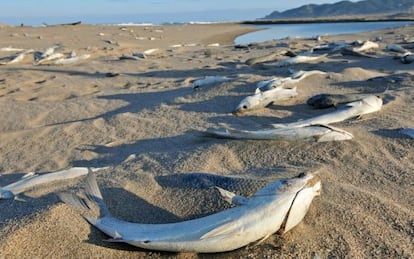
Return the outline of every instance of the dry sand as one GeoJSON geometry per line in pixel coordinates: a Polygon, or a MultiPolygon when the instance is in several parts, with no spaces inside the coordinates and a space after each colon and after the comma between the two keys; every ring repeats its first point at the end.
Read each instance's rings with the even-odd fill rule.
{"type": "MultiPolygon", "coordinates": [[[[291,231],[282,236],[275,234],[261,244],[226,253],[201,256],[220,258],[325,258],[329,257],[352,258],[412,258],[414,254],[414,141],[398,133],[398,128],[414,126],[414,64],[402,64],[384,49],[386,43],[399,43],[405,35],[414,37],[414,27],[323,38],[327,41],[383,38],[375,59],[337,55],[325,59],[323,63],[295,65],[295,69],[328,71],[328,76],[315,75],[300,82],[298,86],[299,96],[285,103],[238,117],[230,113],[242,98],[253,93],[257,81],[288,74],[288,68],[277,68],[270,65],[250,67],[243,63],[249,58],[269,54],[283,41],[293,51],[305,50],[320,43],[310,40],[291,39],[275,42],[264,42],[243,51],[233,48],[233,38],[252,29],[234,24],[134,27],[110,26],[62,26],[42,28],[18,27],[2,27],[0,31],[1,47],[9,46],[40,51],[57,44],[61,46],[56,52],[90,54],[91,58],[72,65],[34,65],[32,56],[28,55],[21,63],[0,67],[0,186],[4,186],[29,171],[54,171],[72,166],[114,167],[98,173],[98,179],[108,204],[114,215],[129,221],[153,223],[170,222],[203,216],[226,207],[213,190],[192,188],[181,177],[192,172],[202,172],[261,180],[268,180],[294,176],[299,172],[319,170],[323,185],[322,195],[315,199],[304,221],[291,231]],[[325,112],[309,108],[305,103],[307,98],[318,93],[362,93],[381,92],[387,89],[381,112],[366,116],[360,120],[335,124],[355,135],[352,141],[321,143],[269,141],[232,141],[204,138],[194,130],[204,130],[222,123],[238,128],[260,128],[273,123],[292,121],[325,112]],[[203,87],[195,92],[190,86],[191,79],[217,75],[224,76],[237,76],[238,80],[203,87]],[[158,52],[144,60],[117,60],[121,56],[143,51],[152,48],[161,48],[158,52]],[[402,82],[365,81],[371,77],[407,72],[402,82]],[[220,42],[219,47],[207,45],[220,42]]],[[[107,237],[92,227],[81,217],[81,213],[58,201],[56,192],[64,190],[79,191],[83,185],[82,179],[36,187],[22,196],[26,201],[0,200],[0,258],[82,258],[89,257],[112,258],[136,258],[163,257],[196,258],[202,255],[187,253],[168,253],[148,251],[123,244],[103,242],[107,237]]],[[[236,188],[231,190],[248,196],[252,191],[236,188]]],[[[2,58],[14,53],[0,52],[2,58]]]]}

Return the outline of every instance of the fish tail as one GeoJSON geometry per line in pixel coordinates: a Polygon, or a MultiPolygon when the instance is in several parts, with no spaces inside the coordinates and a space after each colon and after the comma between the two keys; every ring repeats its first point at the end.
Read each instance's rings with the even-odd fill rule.
{"type": "Polygon", "coordinates": [[[90,168],[89,171],[87,178],[86,189],[86,193],[89,199],[98,205],[101,217],[107,216],[111,215],[105,203],[102,195],[96,180],[96,176],[95,175],[90,168]]]}
{"type": "Polygon", "coordinates": [[[106,216],[110,216],[110,213],[104,201],[98,185],[96,181],[96,177],[92,170],[88,169],[89,170],[86,182],[86,186],[85,190],[87,199],[82,198],[73,193],[64,192],[57,194],[61,201],[76,208],[86,210],[91,210],[92,208],[91,203],[97,205],[99,209],[100,215],[102,217],[106,216]]]}

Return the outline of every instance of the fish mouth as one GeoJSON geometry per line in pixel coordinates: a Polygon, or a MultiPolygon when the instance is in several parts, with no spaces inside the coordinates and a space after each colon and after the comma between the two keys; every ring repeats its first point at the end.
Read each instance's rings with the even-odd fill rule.
{"type": "Polygon", "coordinates": [[[243,113],[241,109],[237,109],[233,111],[232,114],[236,116],[239,116],[243,114],[243,113]]]}

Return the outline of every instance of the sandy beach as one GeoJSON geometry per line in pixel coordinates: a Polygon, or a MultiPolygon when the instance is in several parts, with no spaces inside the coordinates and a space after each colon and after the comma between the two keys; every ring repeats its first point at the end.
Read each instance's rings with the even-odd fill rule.
{"type": "MultiPolygon", "coordinates": [[[[389,43],[403,44],[405,39],[414,37],[414,25],[360,34],[323,37],[320,42],[310,39],[288,39],[258,43],[246,48],[235,48],[233,40],[236,36],[255,30],[251,27],[234,24],[151,26],[95,26],[83,25],[71,26],[31,27],[0,26],[0,48],[9,47],[33,51],[16,64],[0,65],[0,186],[5,186],[29,172],[51,172],[75,166],[90,167],[110,167],[97,173],[97,178],[107,204],[113,215],[132,222],[151,223],[175,222],[200,217],[229,208],[212,188],[197,188],[186,180],[185,176],[195,172],[243,178],[260,182],[292,177],[301,172],[319,172],[323,193],[312,202],[309,212],[299,225],[284,235],[275,234],[260,244],[241,248],[231,252],[214,254],[172,253],[143,250],[126,244],[105,242],[108,238],[82,218],[83,212],[60,202],[56,193],[62,191],[80,192],[84,185],[84,177],[39,186],[19,196],[19,200],[0,200],[0,258],[200,258],[414,258],[414,140],[398,132],[402,128],[414,127],[414,63],[404,64],[384,47],[389,43]],[[366,93],[383,94],[384,105],[379,112],[334,124],[354,135],[352,140],[335,142],[239,141],[204,137],[200,132],[225,125],[238,129],[263,129],[274,123],[292,122],[336,109],[318,110],[306,105],[307,98],[320,93],[366,93]],[[379,48],[367,52],[375,58],[330,54],[321,61],[279,68],[271,63],[249,66],[245,64],[246,60],[282,50],[289,50],[297,53],[321,44],[336,41],[374,40],[380,36],[379,48]],[[328,73],[311,76],[297,83],[298,96],[280,104],[236,116],[231,113],[241,100],[254,92],[257,82],[276,76],[289,76],[289,67],[298,70],[321,70],[328,73]],[[86,59],[66,65],[55,64],[51,61],[35,64],[33,52],[43,52],[54,45],[58,46],[55,51],[70,56],[91,55],[86,59]],[[231,81],[203,86],[196,90],[191,87],[191,82],[206,76],[227,76],[231,81]],[[119,59],[151,49],[144,60],[119,59]],[[386,79],[391,75],[398,75],[397,79],[386,79]]],[[[0,59],[14,55],[22,51],[0,51],[0,59]]],[[[248,197],[255,190],[235,189],[230,190],[248,197]]],[[[402,45],[414,52],[414,42],[402,45]]]]}

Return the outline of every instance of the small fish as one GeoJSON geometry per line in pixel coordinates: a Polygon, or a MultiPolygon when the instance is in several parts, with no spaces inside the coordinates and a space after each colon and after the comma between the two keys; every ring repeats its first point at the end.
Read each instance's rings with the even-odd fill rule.
{"type": "Polygon", "coordinates": [[[344,49],[340,49],[342,50],[340,51],[342,55],[348,55],[360,57],[373,58],[375,58],[375,56],[366,54],[362,52],[356,51],[352,49],[348,48],[342,48],[344,49]]]}
{"type": "Polygon", "coordinates": [[[281,86],[265,91],[256,90],[256,93],[253,95],[245,97],[238,105],[233,112],[234,115],[239,115],[245,112],[250,111],[257,109],[266,107],[271,104],[274,103],[290,99],[298,95],[296,87],[290,89],[281,86]]]}
{"type": "Polygon", "coordinates": [[[26,50],[20,53],[16,56],[14,56],[10,57],[10,60],[5,62],[0,62],[0,65],[6,65],[15,64],[21,62],[27,56],[25,55],[31,53],[35,50],[29,49],[31,50],[26,50]]]}
{"type": "Polygon", "coordinates": [[[142,53],[134,53],[131,55],[121,55],[123,56],[119,57],[119,60],[139,60],[146,59],[146,56],[142,53]]]}
{"type": "Polygon", "coordinates": [[[279,67],[288,66],[301,63],[306,63],[320,60],[327,56],[326,54],[321,55],[307,54],[300,54],[300,55],[290,58],[276,62],[276,66],[279,67]]]}
{"type": "Polygon", "coordinates": [[[40,60],[37,60],[36,64],[38,64],[38,65],[52,60],[59,59],[61,59],[65,56],[61,53],[53,53],[49,55],[39,59],[40,60]]]}
{"type": "MultiPolygon", "coordinates": [[[[320,195],[321,181],[311,173],[302,173],[297,178],[285,179],[269,183],[263,188],[259,190],[250,198],[240,196],[220,188],[218,189],[223,198],[232,203],[235,207],[201,218],[176,223],[154,224],[143,224],[124,221],[113,217],[105,204],[94,174],[88,174],[86,190],[88,199],[99,206],[100,216],[96,218],[85,216],[87,221],[106,234],[113,238],[108,241],[123,242],[142,248],[161,251],[182,252],[213,253],[235,250],[256,241],[263,240],[278,231],[283,233],[295,227],[305,216],[314,197],[320,195]]],[[[62,193],[58,196],[66,203],[79,208],[90,209],[85,205],[86,201],[76,196],[66,193],[62,193]]]]}
{"type": "Polygon", "coordinates": [[[302,120],[295,122],[290,123],[272,124],[273,127],[278,128],[283,128],[285,127],[290,128],[297,127],[301,127],[318,124],[327,125],[334,123],[343,121],[352,118],[358,117],[365,114],[372,113],[378,111],[382,108],[382,100],[379,96],[371,95],[361,100],[349,103],[337,109],[336,111],[321,115],[311,118],[302,120]]]}
{"type": "Polygon", "coordinates": [[[334,141],[349,140],[353,138],[352,134],[341,129],[327,125],[311,125],[297,128],[281,128],[265,130],[251,131],[230,129],[218,130],[212,130],[205,132],[206,136],[214,137],[218,138],[235,139],[262,140],[270,140],[293,141],[304,141],[321,142],[334,141]]]}
{"type": "Polygon", "coordinates": [[[54,63],[54,64],[59,65],[65,65],[75,63],[81,60],[84,60],[90,58],[90,55],[88,54],[84,54],[82,55],[76,56],[68,58],[64,58],[56,60],[54,63]]]}
{"type": "Polygon", "coordinates": [[[274,61],[278,59],[282,53],[283,52],[277,52],[275,53],[271,53],[267,55],[259,57],[251,58],[247,60],[246,60],[245,64],[249,65],[249,66],[251,65],[268,62],[274,61]]]}
{"type": "Polygon", "coordinates": [[[161,50],[158,48],[151,48],[153,49],[148,49],[144,51],[143,52],[144,55],[155,55],[155,54],[160,52],[161,50]]]}
{"type": "MultiPolygon", "coordinates": [[[[12,199],[17,195],[26,191],[36,186],[43,184],[49,183],[54,181],[71,179],[79,177],[88,174],[88,168],[84,167],[75,167],[67,169],[50,173],[39,174],[33,173],[29,173],[23,176],[19,181],[15,182],[3,187],[0,187],[0,199],[12,199]]],[[[94,168],[93,171],[97,171],[106,168],[94,168]]]]}
{"type": "Polygon", "coordinates": [[[378,43],[377,43],[370,41],[364,41],[361,46],[355,47],[351,50],[358,52],[370,50],[372,49],[379,48],[379,47],[378,43]]]}
{"type": "Polygon", "coordinates": [[[310,76],[317,74],[325,74],[327,73],[319,70],[315,70],[307,71],[300,70],[298,71],[292,71],[292,74],[288,77],[275,77],[269,80],[266,80],[258,82],[257,85],[256,93],[260,91],[266,91],[271,89],[276,88],[282,85],[284,86],[287,85],[292,85],[299,82],[304,79],[310,76]]]}
{"type": "Polygon", "coordinates": [[[401,56],[401,58],[400,59],[403,64],[409,64],[413,62],[414,62],[414,54],[410,54],[412,53],[401,56]]]}
{"type": "Polygon", "coordinates": [[[47,57],[53,54],[54,54],[55,50],[60,47],[56,45],[51,47],[50,47],[45,50],[46,51],[42,53],[40,57],[42,59],[47,57]]]}
{"type": "Polygon", "coordinates": [[[226,82],[231,81],[232,79],[227,77],[219,76],[206,76],[205,78],[196,80],[192,83],[192,87],[193,89],[197,89],[202,86],[204,86],[210,84],[226,82]]]}
{"type": "Polygon", "coordinates": [[[394,44],[387,44],[386,46],[386,50],[387,50],[400,53],[403,54],[409,53],[411,51],[409,51],[401,46],[402,45],[394,44]]]}
{"type": "Polygon", "coordinates": [[[0,51],[11,52],[21,52],[25,51],[25,49],[10,47],[2,47],[1,49],[0,47],[0,51]]]}

